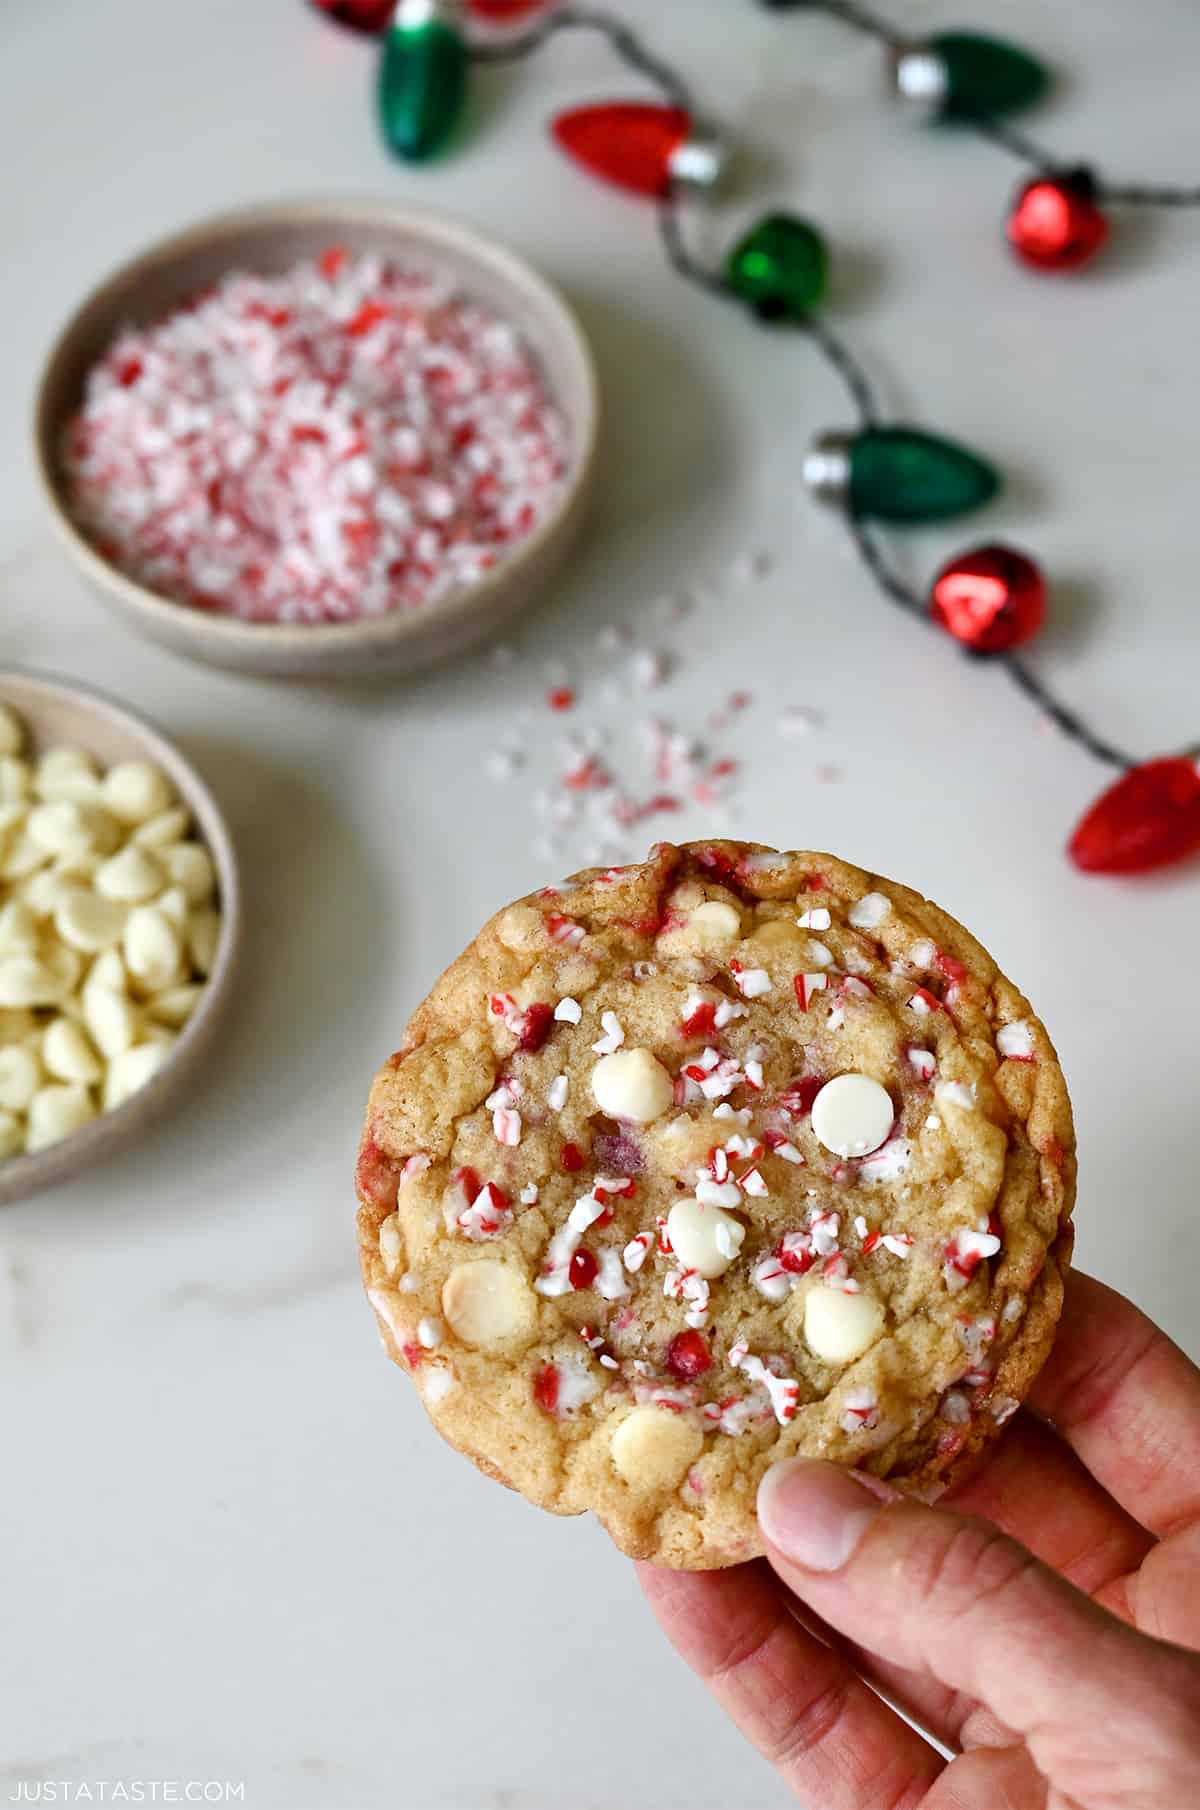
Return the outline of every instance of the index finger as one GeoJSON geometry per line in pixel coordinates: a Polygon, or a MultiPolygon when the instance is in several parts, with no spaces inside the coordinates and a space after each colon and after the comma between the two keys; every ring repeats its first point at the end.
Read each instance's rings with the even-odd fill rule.
{"type": "Polygon", "coordinates": [[[945,1766],[939,1755],[858,1677],[839,1653],[821,1643],[794,1618],[779,1584],[764,1562],[723,1570],[688,1572],[638,1564],[639,1581],[656,1618],[671,1642],[758,1751],[775,1766],[803,1804],[821,1805],[821,1810],[866,1810],[886,1804],[890,1810],[917,1810],[945,1766]]]}
{"type": "Polygon", "coordinates": [[[1027,1404],[1052,1423],[1110,1495],[1149,1530],[1162,1537],[1200,1521],[1200,1372],[1166,1334],[1119,1293],[1078,1271],[1068,1277],[1063,1312],[1054,1349],[1031,1390],[1027,1404]]]}

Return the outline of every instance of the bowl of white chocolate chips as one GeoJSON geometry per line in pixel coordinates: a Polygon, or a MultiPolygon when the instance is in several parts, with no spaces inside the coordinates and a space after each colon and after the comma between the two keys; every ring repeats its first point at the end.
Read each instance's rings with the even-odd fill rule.
{"type": "Polygon", "coordinates": [[[72,683],[16,670],[0,670],[0,1202],[15,1200],[91,1167],[101,1156],[130,1141],[186,1090],[218,1027],[229,994],[239,930],[238,876],[232,844],[214,799],[197,773],[156,729],[104,696],[72,683]]]}

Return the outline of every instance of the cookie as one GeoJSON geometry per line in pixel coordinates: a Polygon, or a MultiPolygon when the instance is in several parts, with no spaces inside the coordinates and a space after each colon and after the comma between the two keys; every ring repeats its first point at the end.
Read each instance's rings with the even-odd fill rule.
{"type": "Polygon", "coordinates": [[[729,1565],[759,1553],[755,1490],[768,1465],[797,1453],[864,1468],[929,1498],[974,1459],[1018,1406],[1052,1345],[1069,1254],[1075,1168],[1070,1102],[1052,1044],[1026,1001],[958,922],[916,893],[829,856],[721,842],[656,846],[642,865],[585,872],[500,911],[437,983],[372,1087],[357,1171],[361,1267],[387,1350],[411,1375],[437,1429],[482,1469],[554,1513],[595,1512],[624,1552],[686,1569],[729,1565]]]}

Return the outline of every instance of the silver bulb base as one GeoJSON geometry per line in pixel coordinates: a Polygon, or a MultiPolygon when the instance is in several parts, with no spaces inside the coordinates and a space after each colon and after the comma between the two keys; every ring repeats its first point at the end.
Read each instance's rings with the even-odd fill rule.
{"type": "Polygon", "coordinates": [[[398,0],[391,22],[393,28],[405,31],[418,31],[435,22],[456,26],[461,22],[457,0],[398,0]]]}
{"type": "Polygon", "coordinates": [[[728,158],[727,148],[714,132],[698,127],[672,152],[668,161],[668,173],[673,186],[698,191],[712,191],[720,181],[724,173],[728,158]]]}
{"type": "Polygon", "coordinates": [[[843,432],[827,432],[818,437],[804,457],[802,464],[802,479],[809,492],[820,501],[831,506],[844,507],[849,494],[851,475],[851,450],[853,435],[843,432]]]}
{"type": "Polygon", "coordinates": [[[894,93],[904,110],[919,119],[935,118],[941,111],[948,95],[949,79],[944,59],[935,51],[918,43],[899,47],[892,53],[891,70],[894,93]]]}

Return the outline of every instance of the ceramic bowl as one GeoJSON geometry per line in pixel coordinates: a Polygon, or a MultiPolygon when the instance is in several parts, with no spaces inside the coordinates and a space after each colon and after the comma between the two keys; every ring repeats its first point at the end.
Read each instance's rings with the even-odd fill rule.
{"type": "Polygon", "coordinates": [[[97,596],[132,627],[182,655],[242,672],[301,678],[360,676],[417,671],[497,631],[543,588],[561,565],[580,521],[593,470],[598,418],[597,383],[588,345],[576,318],[559,293],[519,257],[471,229],[437,217],[372,203],[310,201],[258,207],[217,217],[157,244],[123,266],[91,293],[57,337],[38,384],[33,422],[34,460],[61,544],[97,596]],[[334,243],[448,270],[465,292],[510,320],[538,359],[548,387],[567,420],[571,446],[569,470],[556,501],[539,528],[481,579],[451,593],[426,612],[406,612],[349,623],[302,625],[256,624],[210,614],[166,598],[119,572],[96,550],[69,514],[59,454],[64,426],[80,403],[87,373],[122,326],[147,324],[234,268],[272,275],[334,243]]]}
{"type": "Polygon", "coordinates": [[[91,1169],[108,1154],[137,1140],[147,1127],[186,1095],[217,1034],[229,1004],[241,928],[240,888],[233,844],[218,807],[203,780],[172,744],[147,722],[100,693],[68,681],[21,670],[0,668],[0,698],[26,722],[34,754],[56,745],[81,746],[105,766],[131,757],[151,760],[165,771],[191,816],[193,831],[207,847],[216,869],[223,925],[215,961],[200,1002],[163,1066],[148,1083],[111,1112],[105,1113],[59,1143],[0,1162],[0,1203],[11,1202],[91,1169]]]}

